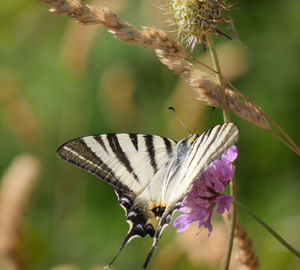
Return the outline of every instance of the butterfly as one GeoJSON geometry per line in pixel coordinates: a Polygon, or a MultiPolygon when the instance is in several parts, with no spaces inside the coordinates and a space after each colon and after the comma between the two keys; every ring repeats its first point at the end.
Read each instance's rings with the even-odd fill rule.
{"type": "Polygon", "coordinates": [[[125,210],[126,220],[129,224],[129,230],[118,252],[108,266],[112,264],[124,247],[135,237],[144,237],[148,235],[154,238],[152,246],[146,258],[142,269],[146,268],[155,250],[162,235],[163,230],[171,221],[173,213],[180,208],[181,204],[191,189],[193,183],[210,164],[237,141],[239,133],[237,126],[231,122],[218,125],[200,135],[192,134],[178,142],[161,136],[125,133],[121,134],[106,134],[82,137],[64,143],[57,151],[59,157],[95,175],[106,182],[112,185],[118,198],[120,206],[125,210]]]}

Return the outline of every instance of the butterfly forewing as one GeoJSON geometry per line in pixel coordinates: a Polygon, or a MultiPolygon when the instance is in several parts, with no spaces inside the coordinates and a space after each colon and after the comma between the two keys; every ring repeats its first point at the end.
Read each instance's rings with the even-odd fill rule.
{"type": "Polygon", "coordinates": [[[157,172],[171,156],[176,143],[175,141],[165,138],[151,135],[135,134],[105,134],[103,135],[88,136],[72,140],[64,144],[58,149],[57,154],[62,158],[69,162],[74,164],[88,171],[114,186],[115,188],[138,193],[145,187],[157,172]]]}
{"type": "Polygon", "coordinates": [[[237,126],[232,123],[225,123],[225,124],[217,126],[202,134],[190,144],[187,148],[186,158],[180,165],[175,175],[170,176],[166,181],[168,184],[166,190],[166,195],[165,200],[168,201],[168,206],[172,207],[179,201],[181,201],[191,188],[193,183],[197,177],[199,177],[204,170],[216,159],[221,156],[221,154],[236,142],[238,137],[239,132],[237,126]]]}
{"type": "Polygon", "coordinates": [[[224,123],[209,130],[198,137],[193,134],[179,142],[176,147],[173,163],[169,170],[163,183],[162,195],[163,199],[162,200],[166,206],[165,210],[159,222],[152,246],[144,264],[142,269],[146,268],[153,254],[156,249],[163,230],[171,221],[173,213],[181,206],[181,203],[191,189],[193,183],[209,165],[225,151],[237,141],[239,132],[237,126],[232,123],[224,123]]]}
{"type": "Polygon", "coordinates": [[[156,229],[156,222],[155,215],[152,211],[153,206],[152,202],[158,202],[160,197],[160,191],[159,186],[163,180],[166,172],[166,164],[169,164],[176,146],[176,142],[166,138],[158,136],[138,134],[106,134],[83,137],[67,142],[58,149],[57,154],[62,158],[88,171],[114,186],[120,205],[124,208],[130,228],[123,242],[119,251],[111,263],[130,240],[136,236],[145,237],[147,234],[153,237],[156,229]]]}

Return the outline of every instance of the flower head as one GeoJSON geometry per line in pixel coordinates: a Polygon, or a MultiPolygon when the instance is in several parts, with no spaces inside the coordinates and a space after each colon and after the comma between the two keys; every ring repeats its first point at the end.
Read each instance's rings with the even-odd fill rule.
{"type": "Polygon", "coordinates": [[[220,214],[230,210],[230,204],[233,200],[233,197],[228,195],[221,195],[224,191],[225,186],[234,175],[235,165],[234,167],[233,162],[237,157],[237,146],[233,146],[224,152],[221,158],[214,161],[194,182],[191,190],[183,202],[179,211],[183,213],[174,220],[174,226],[178,227],[177,232],[181,232],[187,229],[193,221],[199,221],[199,228],[203,227],[208,229],[210,235],[212,228],[211,220],[214,207],[217,206],[216,212],[220,214]]]}
{"type": "Polygon", "coordinates": [[[218,22],[229,22],[228,20],[224,19],[222,13],[230,8],[226,4],[226,0],[171,0],[169,6],[170,12],[177,26],[180,35],[187,41],[187,45],[193,50],[195,46],[198,42],[202,42],[204,47],[206,42],[205,35],[212,33],[224,34],[217,29],[218,22]]]}

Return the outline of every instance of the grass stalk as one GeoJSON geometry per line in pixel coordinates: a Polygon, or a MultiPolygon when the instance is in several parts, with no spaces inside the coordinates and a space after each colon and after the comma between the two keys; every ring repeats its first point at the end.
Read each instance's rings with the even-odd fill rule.
{"type": "MultiPolygon", "coordinates": [[[[211,36],[212,35],[207,35],[206,37],[208,45],[214,68],[216,72],[216,75],[217,83],[220,89],[221,93],[221,97],[223,112],[224,121],[226,122],[230,122],[230,118],[229,113],[226,108],[225,83],[224,85],[223,77],[221,71],[220,65],[215,47],[214,42],[211,36]]],[[[233,246],[234,237],[236,220],[236,207],[233,203],[231,206],[231,210],[229,230],[229,234],[226,253],[225,262],[223,268],[223,270],[228,270],[230,262],[233,246]]],[[[230,182],[230,188],[231,194],[234,198],[236,201],[236,184],[235,177],[233,177],[230,182]]]]}

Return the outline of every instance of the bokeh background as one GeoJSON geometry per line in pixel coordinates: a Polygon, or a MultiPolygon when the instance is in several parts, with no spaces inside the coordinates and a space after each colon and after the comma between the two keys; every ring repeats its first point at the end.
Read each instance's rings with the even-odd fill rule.
{"type": "MultiPolygon", "coordinates": [[[[0,1],[0,172],[2,180],[1,188],[7,199],[2,201],[2,221],[11,218],[16,224],[18,238],[12,240],[17,248],[13,256],[18,259],[22,269],[54,269],[60,265],[68,264],[78,267],[72,269],[97,269],[109,262],[119,247],[128,228],[123,210],[119,207],[112,188],[107,184],[58,158],[55,153],[57,148],[66,141],[80,136],[112,132],[131,132],[163,135],[177,140],[187,135],[187,131],[179,124],[173,113],[167,110],[168,106],[174,106],[182,119],[191,130],[198,128],[199,132],[222,121],[222,113],[218,108],[214,112],[195,99],[192,89],[175,74],[160,63],[152,49],[126,44],[117,40],[101,26],[82,26],[65,17],[56,16],[48,12],[48,6],[38,1],[30,0],[0,1]],[[23,178],[27,178],[30,188],[22,188],[23,178]],[[5,184],[10,178],[15,184],[5,184]],[[20,205],[15,209],[13,204],[19,201],[20,205]]],[[[230,78],[236,87],[251,98],[299,144],[300,140],[300,83],[299,79],[300,65],[300,4],[299,0],[275,1],[251,1],[241,0],[235,2],[230,14],[234,19],[242,44],[221,38],[215,38],[225,75],[230,78]]],[[[270,225],[299,250],[300,246],[300,174],[299,157],[268,133],[232,115],[232,120],[240,126],[239,153],[236,170],[239,200],[270,225]]],[[[206,230],[199,233],[195,226],[185,234],[177,234],[171,224],[166,230],[150,269],[219,269],[225,243],[222,219],[215,216],[213,235],[208,239],[206,230]]],[[[239,216],[250,236],[261,263],[261,269],[300,269],[300,262],[253,219],[239,210],[239,216]]],[[[168,30],[167,17],[161,9],[161,3],[148,0],[105,0],[89,2],[94,5],[110,7],[125,20],[136,26],[151,25],[168,30]]],[[[115,262],[114,269],[139,269],[151,244],[151,238],[133,240],[115,262]]],[[[209,60],[199,45],[192,54],[205,62],[209,60]]],[[[10,247],[9,239],[0,247],[2,251],[10,247]]]]}

